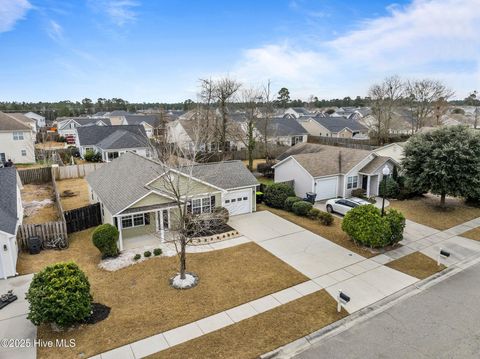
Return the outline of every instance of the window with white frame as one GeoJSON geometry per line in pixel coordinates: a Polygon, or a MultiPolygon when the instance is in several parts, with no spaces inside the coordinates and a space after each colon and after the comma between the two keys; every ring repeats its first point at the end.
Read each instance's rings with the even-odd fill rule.
{"type": "Polygon", "coordinates": [[[192,213],[195,214],[206,213],[210,213],[211,211],[211,198],[209,197],[204,197],[206,198],[193,199],[192,202],[192,213]]]}
{"type": "Polygon", "coordinates": [[[354,189],[358,187],[358,176],[349,176],[347,179],[347,189],[354,189]]]}
{"type": "Polygon", "coordinates": [[[25,157],[26,155],[27,157],[27,151],[25,150],[21,150],[21,155],[25,157]]]}
{"type": "Polygon", "coordinates": [[[21,132],[14,131],[13,134],[13,140],[24,140],[24,134],[25,133],[21,132]]]}
{"type": "Polygon", "coordinates": [[[123,216],[122,219],[122,228],[129,228],[142,226],[149,225],[150,223],[150,217],[149,213],[144,213],[140,214],[135,214],[127,216],[123,216]]]}

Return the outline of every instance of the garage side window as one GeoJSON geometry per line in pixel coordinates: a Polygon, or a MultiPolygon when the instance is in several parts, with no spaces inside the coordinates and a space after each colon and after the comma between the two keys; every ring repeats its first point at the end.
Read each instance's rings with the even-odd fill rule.
{"type": "Polygon", "coordinates": [[[353,189],[358,187],[358,176],[349,176],[347,179],[347,189],[353,189]]]}

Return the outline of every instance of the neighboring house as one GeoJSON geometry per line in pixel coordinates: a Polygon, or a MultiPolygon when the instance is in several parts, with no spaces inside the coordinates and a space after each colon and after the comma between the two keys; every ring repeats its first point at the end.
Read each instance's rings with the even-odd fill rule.
{"type": "Polygon", "coordinates": [[[295,118],[297,119],[304,116],[309,116],[313,115],[312,113],[303,107],[293,107],[285,110],[284,115],[284,117],[289,118],[295,118]]]}
{"type": "Polygon", "coordinates": [[[288,146],[293,146],[298,143],[307,142],[308,133],[296,120],[289,118],[276,117],[269,119],[257,119],[256,128],[261,138],[267,137],[268,142],[288,146]],[[265,127],[265,121],[267,122],[265,127]]]}
{"type": "Polygon", "coordinates": [[[294,188],[297,196],[304,197],[307,191],[317,193],[317,200],[339,197],[350,198],[352,190],[359,188],[364,189],[367,196],[375,196],[379,194],[379,185],[383,177],[382,170],[386,165],[392,170],[397,163],[389,157],[380,156],[374,152],[362,150],[322,145],[310,145],[305,147],[311,151],[314,146],[316,152],[304,153],[298,153],[299,149],[295,147],[291,150],[297,150],[296,154],[289,155],[273,166],[275,173],[274,182],[294,181],[294,188]]]}
{"type": "Polygon", "coordinates": [[[32,130],[34,134],[34,136],[37,132],[37,124],[36,120],[30,118],[21,113],[8,113],[8,116],[12,117],[25,124],[29,126],[32,130]]]}
{"type": "Polygon", "coordinates": [[[380,156],[388,157],[392,158],[395,162],[400,164],[402,161],[404,157],[404,150],[405,142],[401,142],[399,143],[392,143],[376,149],[372,151],[380,156]]]}
{"type": "Polygon", "coordinates": [[[67,138],[71,138],[73,143],[75,140],[76,132],[76,128],[86,126],[106,126],[111,125],[109,118],[93,117],[73,117],[65,118],[57,118],[57,131],[60,136],[67,138]]]}
{"type": "Polygon", "coordinates": [[[100,153],[103,161],[108,162],[124,154],[128,151],[132,151],[144,157],[151,157],[150,144],[143,126],[139,125],[120,125],[118,126],[84,126],[76,128],[75,144],[79,151],[81,156],[84,157],[87,151],[91,151],[100,153]]]}
{"type": "Polygon", "coordinates": [[[104,117],[108,117],[110,120],[112,125],[120,125],[124,124],[124,122],[125,116],[130,115],[132,115],[133,114],[123,110],[114,110],[114,111],[106,113],[104,116],[104,117]]]}
{"type": "Polygon", "coordinates": [[[36,121],[37,128],[41,128],[46,126],[46,121],[45,117],[40,115],[33,112],[30,112],[23,114],[27,117],[36,121]]]}
{"type": "Polygon", "coordinates": [[[196,165],[175,169],[170,169],[155,161],[128,152],[122,156],[87,176],[90,192],[91,203],[101,202],[103,223],[109,223],[119,228],[119,249],[130,248],[140,245],[147,238],[164,240],[169,229],[174,229],[177,223],[178,204],[172,195],[171,189],[163,178],[167,171],[170,179],[178,184],[174,187],[180,190],[185,189],[184,197],[190,211],[196,214],[211,212],[214,207],[223,206],[233,215],[253,212],[256,208],[256,194],[257,180],[246,168],[241,161],[229,161],[196,165]]]}
{"type": "Polygon", "coordinates": [[[123,125],[142,125],[144,128],[148,138],[158,135],[163,129],[164,124],[163,124],[159,115],[125,115],[123,125]]]}
{"type": "Polygon", "coordinates": [[[0,163],[3,163],[10,159],[15,163],[35,163],[35,137],[32,128],[29,124],[18,119],[10,114],[0,112],[0,163]]]}
{"type": "Polygon", "coordinates": [[[23,216],[23,210],[20,192],[21,187],[21,183],[15,168],[12,167],[8,168],[0,168],[0,182],[1,186],[0,205],[0,278],[6,278],[16,275],[16,266],[18,254],[18,246],[16,237],[18,227],[22,224],[23,216]]]}
{"type": "Polygon", "coordinates": [[[307,130],[310,135],[317,136],[345,138],[351,138],[358,137],[359,135],[365,138],[368,134],[368,129],[357,121],[353,119],[339,116],[340,117],[324,116],[317,116],[313,117],[303,117],[296,120],[307,130]]]}

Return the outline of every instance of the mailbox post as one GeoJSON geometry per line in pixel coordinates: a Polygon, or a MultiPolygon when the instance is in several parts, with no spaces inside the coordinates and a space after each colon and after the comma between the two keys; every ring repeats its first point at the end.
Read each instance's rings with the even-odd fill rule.
{"type": "Polygon", "coordinates": [[[450,257],[451,253],[447,251],[440,248],[439,255],[438,253],[437,265],[440,266],[441,264],[441,259],[443,258],[447,259],[446,258],[450,257]]]}
{"type": "Polygon", "coordinates": [[[341,313],[341,309],[343,305],[344,306],[350,301],[350,297],[347,294],[343,293],[341,289],[340,288],[337,300],[337,311],[341,313]]]}

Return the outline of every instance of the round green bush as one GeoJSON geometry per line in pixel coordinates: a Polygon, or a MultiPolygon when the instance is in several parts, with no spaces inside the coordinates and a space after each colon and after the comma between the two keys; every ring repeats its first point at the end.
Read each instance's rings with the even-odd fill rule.
{"type": "Polygon", "coordinates": [[[299,201],[302,201],[302,199],[298,197],[294,196],[292,197],[287,197],[284,203],[284,209],[288,211],[292,211],[292,208],[293,204],[299,201]]]}
{"type": "Polygon", "coordinates": [[[162,249],[160,248],[155,248],[153,251],[154,256],[158,256],[162,254],[162,249]]]}
{"type": "Polygon", "coordinates": [[[90,284],[84,272],[73,262],[59,263],[47,267],[35,274],[26,295],[26,298],[30,304],[27,318],[35,325],[48,324],[54,324],[61,328],[65,328],[81,322],[90,316],[92,311],[92,297],[90,293],[90,284]]]}
{"type": "Polygon", "coordinates": [[[312,208],[313,207],[312,203],[304,201],[297,201],[299,202],[295,202],[292,207],[292,211],[296,214],[300,216],[307,216],[307,215],[312,208]]]}
{"type": "Polygon", "coordinates": [[[134,261],[138,261],[141,257],[141,255],[137,253],[137,254],[134,255],[133,259],[134,261]]]}
{"type": "Polygon", "coordinates": [[[328,226],[332,225],[334,221],[334,218],[332,214],[330,213],[321,211],[318,217],[319,222],[323,225],[328,226]]]}
{"type": "Polygon", "coordinates": [[[119,237],[119,233],[116,227],[110,224],[103,224],[98,226],[93,233],[92,238],[93,243],[99,250],[102,254],[102,258],[113,257],[118,256],[119,252],[117,245],[117,242],[119,237]]]}
{"type": "Polygon", "coordinates": [[[392,209],[387,211],[384,217],[381,216],[381,210],[372,205],[361,205],[347,212],[342,223],[342,229],[351,237],[354,242],[373,248],[380,248],[397,243],[403,238],[403,232],[405,225],[405,217],[399,212],[392,209]]]}
{"type": "Polygon", "coordinates": [[[265,204],[271,207],[276,208],[283,208],[287,197],[291,197],[295,196],[295,192],[294,192],[293,188],[286,184],[282,183],[274,183],[266,188],[264,195],[265,204]]]}
{"type": "Polygon", "coordinates": [[[144,253],[144,257],[147,258],[151,256],[152,255],[151,251],[145,251],[144,253]]]}
{"type": "Polygon", "coordinates": [[[307,217],[313,220],[319,219],[319,218],[321,215],[322,211],[317,208],[312,208],[308,211],[307,216],[307,217]]]}

